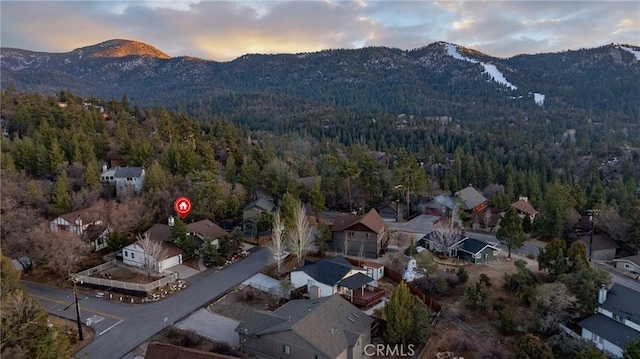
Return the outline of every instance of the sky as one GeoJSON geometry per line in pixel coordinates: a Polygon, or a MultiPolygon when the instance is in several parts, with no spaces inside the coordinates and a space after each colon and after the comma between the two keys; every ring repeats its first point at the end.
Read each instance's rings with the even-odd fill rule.
{"type": "Polygon", "coordinates": [[[493,56],[508,57],[519,54],[532,54],[595,47],[611,43],[640,46],[640,0],[620,1],[543,1],[441,1],[315,0],[311,1],[289,0],[220,1],[208,0],[102,1],[19,1],[1,0],[0,5],[0,45],[36,51],[63,52],[113,39],[128,39],[146,43],[171,56],[190,56],[219,61],[228,61],[248,53],[299,53],[342,48],[351,49],[372,46],[384,46],[409,50],[425,46],[436,41],[444,41],[471,48],[493,56]]]}

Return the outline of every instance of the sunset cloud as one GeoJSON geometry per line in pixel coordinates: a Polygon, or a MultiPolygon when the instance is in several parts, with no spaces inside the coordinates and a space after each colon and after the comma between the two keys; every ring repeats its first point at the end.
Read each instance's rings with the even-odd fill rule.
{"type": "Polygon", "coordinates": [[[598,46],[609,43],[627,43],[640,46],[640,4],[636,1],[564,1],[560,2],[522,1],[441,1],[437,2],[405,1],[346,0],[290,1],[212,1],[166,0],[144,1],[4,1],[0,2],[1,18],[1,46],[41,51],[64,52],[116,38],[130,39],[145,42],[172,56],[186,55],[221,61],[227,61],[248,53],[291,53],[317,51],[330,48],[355,48],[367,46],[385,46],[406,49],[421,47],[436,41],[446,41],[473,48],[495,56],[508,57],[516,54],[547,52],[598,46]]]}

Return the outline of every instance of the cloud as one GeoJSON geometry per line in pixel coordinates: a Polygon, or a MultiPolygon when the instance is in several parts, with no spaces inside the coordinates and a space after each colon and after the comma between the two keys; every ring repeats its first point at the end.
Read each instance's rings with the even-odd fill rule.
{"type": "Polygon", "coordinates": [[[612,42],[640,45],[640,4],[634,1],[563,1],[557,2],[523,1],[446,1],[435,2],[358,0],[354,1],[328,0],[324,1],[239,1],[157,0],[151,1],[1,1],[1,45],[35,50],[62,52],[116,38],[132,39],[148,43],[173,56],[187,55],[216,60],[229,60],[247,53],[290,53],[316,51],[331,48],[351,48],[363,46],[384,46],[408,49],[424,46],[435,41],[449,41],[497,56],[509,56],[520,53],[546,52],[597,46],[612,42]]]}

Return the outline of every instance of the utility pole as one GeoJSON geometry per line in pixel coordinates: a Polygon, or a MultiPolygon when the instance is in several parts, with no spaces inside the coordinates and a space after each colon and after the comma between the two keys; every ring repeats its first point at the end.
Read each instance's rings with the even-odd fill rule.
{"type": "Polygon", "coordinates": [[[82,342],[84,338],[83,336],[82,325],[80,313],[80,312],[77,289],[77,278],[73,277],[75,303],[77,318],[76,318],[78,330],[78,339],[82,342]]]}

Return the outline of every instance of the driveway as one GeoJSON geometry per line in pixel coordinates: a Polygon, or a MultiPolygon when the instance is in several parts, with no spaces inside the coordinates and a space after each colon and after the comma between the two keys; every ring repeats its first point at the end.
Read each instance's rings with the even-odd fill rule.
{"type": "Polygon", "coordinates": [[[237,348],[239,344],[239,335],[235,332],[235,328],[238,326],[239,322],[233,319],[212,313],[205,308],[201,308],[190,315],[185,319],[176,324],[181,329],[189,329],[193,330],[198,334],[213,341],[226,342],[233,347],[237,348]]]}
{"type": "MultiPolygon", "coordinates": [[[[222,295],[265,267],[268,262],[269,250],[265,248],[260,248],[241,260],[221,270],[210,270],[199,273],[189,278],[190,286],[172,296],[158,302],[136,306],[130,306],[95,298],[82,298],[81,307],[83,319],[89,316],[98,315],[106,318],[96,324],[98,335],[93,341],[76,354],[80,357],[87,357],[91,359],[114,359],[126,357],[133,358],[131,351],[155,334],[167,327],[180,321],[215,298],[222,295]]],[[[50,313],[60,315],[70,319],[75,319],[75,310],[57,310],[73,302],[73,290],[26,284],[30,293],[37,294],[39,301],[45,305],[50,313]]]]}
{"type": "Polygon", "coordinates": [[[170,271],[177,272],[179,276],[180,279],[185,279],[193,276],[201,272],[199,272],[199,271],[186,265],[182,264],[168,268],[167,270],[170,271]]]}

